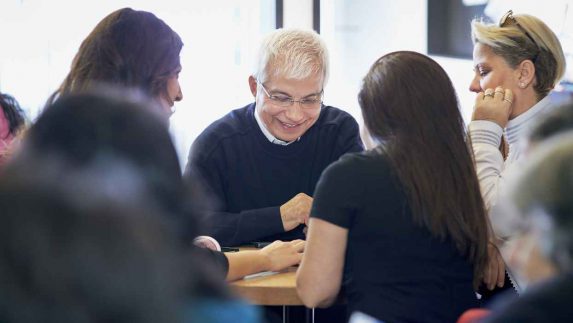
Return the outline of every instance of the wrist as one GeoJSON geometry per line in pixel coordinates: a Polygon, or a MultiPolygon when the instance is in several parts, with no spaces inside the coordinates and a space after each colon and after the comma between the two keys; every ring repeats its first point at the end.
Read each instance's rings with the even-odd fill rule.
{"type": "Polygon", "coordinates": [[[259,254],[258,258],[260,259],[259,262],[258,271],[269,271],[271,268],[271,258],[269,254],[263,249],[255,251],[259,254]]]}
{"type": "Polygon", "coordinates": [[[288,231],[288,226],[289,224],[286,215],[285,206],[283,205],[279,207],[279,213],[282,225],[283,225],[283,229],[285,232],[288,231]]]}
{"type": "Polygon", "coordinates": [[[472,114],[472,121],[487,121],[492,122],[499,126],[503,129],[507,124],[508,120],[503,120],[499,118],[490,117],[484,116],[478,114],[474,114],[473,116],[472,114]]]}
{"type": "Polygon", "coordinates": [[[493,145],[497,149],[500,145],[502,140],[503,132],[503,128],[496,123],[488,120],[473,120],[468,124],[469,135],[471,138],[472,145],[481,144],[493,145]]]}

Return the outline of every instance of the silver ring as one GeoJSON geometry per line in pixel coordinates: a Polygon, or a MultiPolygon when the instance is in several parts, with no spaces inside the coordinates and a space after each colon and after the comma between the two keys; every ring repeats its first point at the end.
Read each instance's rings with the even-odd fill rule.
{"type": "Polygon", "coordinates": [[[505,101],[511,104],[513,103],[512,100],[505,98],[502,100],[505,101]]]}
{"type": "Polygon", "coordinates": [[[484,93],[484,97],[490,96],[493,97],[494,95],[495,94],[490,92],[488,93],[484,93]]]}

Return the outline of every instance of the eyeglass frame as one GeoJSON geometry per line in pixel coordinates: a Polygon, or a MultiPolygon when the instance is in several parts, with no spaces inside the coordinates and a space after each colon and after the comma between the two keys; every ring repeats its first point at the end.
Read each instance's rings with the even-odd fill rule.
{"type": "Polygon", "coordinates": [[[514,25],[516,25],[533,43],[536,47],[537,47],[538,51],[535,55],[532,60],[535,63],[541,50],[541,49],[537,43],[531,35],[517,20],[513,15],[513,11],[510,9],[509,11],[502,16],[499,22],[499,27],[501,28],[510,26],[506,24],[508,20],[508,19],[512,21],[514,25]]]}
{"type": "Polygon", "coordinates": [[[317,95],[320,97],[319,100],[302,99],[296,100],[289,96],[285,96],[284,100],[274,95],[270,94],[262,83],[257,79],[256,81],[258,85],[260,85],[264,92],[266,96],[270,99],[272,103],[285,108],[290,107],[294,105],[294,103],[299,103],[302,108],[310,110],[312,109],[321,107],[323,103],[322,99],[324,94],[324,88],[319,92],[311,95],[317,95]],[[308,106],[308,104],[316,104],[316,106],[308,106]],[[307,102],[311,100],[313,102],[307,102]]]}

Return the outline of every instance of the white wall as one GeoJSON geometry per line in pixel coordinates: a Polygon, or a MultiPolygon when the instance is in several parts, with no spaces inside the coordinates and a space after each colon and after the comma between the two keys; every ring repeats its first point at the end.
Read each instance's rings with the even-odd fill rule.
{"type": "Polygon", "coordinates": [[[283,0],[283,27],[288,28],[292,28],[313,29],[313,0],[283,0]]]}
{"type": "MultiPolygon", "coordinates": [[[[321,23],[321,33],[327,42],[331,55],[332,71],[330,81],[325,91],[325,102],[345,109],[351,113],[357,120],[361,121],[360,111],[357,102],[357,95],[363,77],[376,59],[390,52],[400,50],[410,50],[427,54],[427,0],[394,1],[390,0],[321,0],[321,7],[322,14],[321,23]]],[[[452,80],[459,97],[462,114],[467,121],[471,115],[474,95],[468,91],[469,83],[473,74],[471,61],[439,57],[433,57],[446,71],[452,80]]]]}

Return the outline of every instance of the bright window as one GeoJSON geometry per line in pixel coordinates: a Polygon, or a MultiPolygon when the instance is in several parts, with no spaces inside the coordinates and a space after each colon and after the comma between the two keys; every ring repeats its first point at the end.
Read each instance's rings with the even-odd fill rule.
{"type": "Polygon", "coordinates": [[[187,152],[193,140],[205,127],[231,110],[247,104],[253,100],[247,82],[260,38],[275,28],[275,0],[220,0],[198,1],[168,0],[110,0],[88,1],[60,0],[1,0],[0,5],[0,35],[3,43],[0,52],[0,91],[12,94],[28,112],[32,119],[36,117],[47,98],[61,83],[81,42],[104,16],[124,6],[152,12],[162,19],[180,35],[185,45],[181,54],[183,70],[180,77],[184,100],[176,104],[176,112],[171,119],[171,129],[183,167],[186,162],[187,152]]]}

